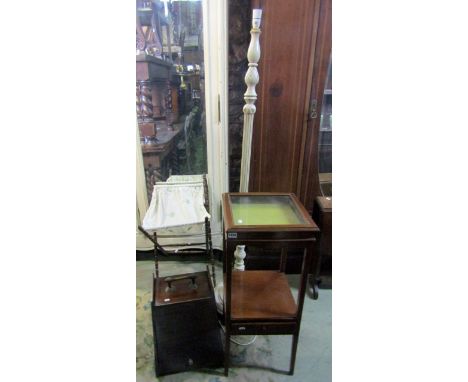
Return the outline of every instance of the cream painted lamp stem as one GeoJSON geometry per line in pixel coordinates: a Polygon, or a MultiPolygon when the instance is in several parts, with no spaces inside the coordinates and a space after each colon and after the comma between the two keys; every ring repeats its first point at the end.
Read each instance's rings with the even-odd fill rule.
{"type": "MultiPolygon", "coordinates": [[[[260,45],[259,40],[262,9],[253,9],[252,21],[251,38],[247,54],[248,64],[248,69],[245,76],[245,81],[247,89],[244,95],[245,104],[243,108],[244,117],[243,130],[242,155],[241,163],[240,184],[239,192],[248,192],[250,171],[251,153],[252,135],[254,116],[256,111],[255,102],[257,99],[257,94],[255,88],[259,80],[259,76],[257,68],[260,57],[260,45]]],[[[246,254],[244,250],[245,246],[241,245],[236,247],[235,256],[234,270],[242,271],[245,269],[244,260],[246,254]]]]}
{"type": "Polygon", "coordinates": [[[247,89],[244,95],[245,104],[243,108],[244,117],[243,130],[242,155],[241,163],[240,184],[239,192],[248,192],[250,169],[251,153],[252,135],[254,116],[256,111],[255,102],[257,98],[255,87],[259,81],[259,76],[257,68],[260,57],[260,46],[259,41],[261,17],[262,13],[262,9],[253,9],[252,28],[250,32],[251,38],[247,54],[248,62],[248,69],[245,76],[245,81],[247,89]]]}

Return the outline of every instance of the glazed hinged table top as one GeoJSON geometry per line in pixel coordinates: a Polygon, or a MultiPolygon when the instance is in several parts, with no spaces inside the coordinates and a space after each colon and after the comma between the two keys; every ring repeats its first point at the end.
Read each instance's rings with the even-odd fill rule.
{"type": "Polygon", "coordinates": [[[227,228],[232,227],[241,228],[268,227],[277,228],[286,227],[317,228],[315,224],[306,210],[293,194],[279,193],[226,193],[223,198],[225,214],[225,220],[227,228]]]}

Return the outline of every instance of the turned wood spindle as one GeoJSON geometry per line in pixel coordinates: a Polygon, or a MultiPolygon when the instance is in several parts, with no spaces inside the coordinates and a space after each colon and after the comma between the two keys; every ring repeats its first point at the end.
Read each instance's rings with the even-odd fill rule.
{"type": "MultiPolygon", "coordinates": [[[[247,71],[245,77],[245,81],[247,89],[244,95],[244,99],[246,103],[243,108],[244,117],[242,151],[240,182],[240,192],[248,192],[250,168],[253,123],[256,110],[255,103],[257,99],[257,94],[255,90],[255,86],[259,81],[259,76],[257,68],[260,57],[260,45],[259,40],[262,9],[253,9],[252,20],[251,39],[247,53],[247,57],[249,62],[247,71]]],[[[238,257],[234,266],[235,270],[243,271],[245,268],[243,261],[246,255],[244,250],[245,246],[237,246],[236,253],[238,257]]]]}
{"type": "Polygon", "coordinates": [[[244,116],[243,135],[241,169],[240,182],[240,192],[248,192],[251,154],[252,134],[254,115],[256,110],[255,103],[257,99],[257,94],[255,90],[255,86],[259,81],[259,76],[257,68],[260,57],[260,45],[259,41],[261,17],[262,13],[262,9],[254,9],[252,20],[251,39],[247,55],[249,63],[245,78],[247,89],[244,95],[244,99],[246,103],[243,108],[244,116]]]}
{"type": "Polygon", "coordinates": [[[137,115],[138,119],[141,119],[142,115],[141,110],[141,92],[139,84],[137,82],[136,87],[136,107],[137,115]]]}
{"type": "Polygon", "coordinates": [[[143,80],[140,84],[140,94],[141,110],[141,114],[143,118],[152,118],[153,116],[153,107],[151,87],[149,83],[143,80]]]}

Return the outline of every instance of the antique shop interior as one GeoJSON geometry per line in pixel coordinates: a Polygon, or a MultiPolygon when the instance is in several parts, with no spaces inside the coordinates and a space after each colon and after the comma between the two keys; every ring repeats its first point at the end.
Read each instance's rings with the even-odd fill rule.
{"type": "Polygon", "coordinates": [[[331,381],[332,247],[332,97],[331,0],[136,0],[136,156],[137,172],[136,205],[136,381],[331,381]]]}

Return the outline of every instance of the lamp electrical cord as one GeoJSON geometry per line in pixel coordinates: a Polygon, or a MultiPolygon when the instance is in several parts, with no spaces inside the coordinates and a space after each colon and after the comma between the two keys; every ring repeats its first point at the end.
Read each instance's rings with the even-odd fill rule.
{"type": "MultiPolygon", "coordinates": [[[[237,341],[233,338],[230,335],[230,341],[238,345],[243,346],[248,346],[252,344],[256,341],[257,337],[257,335],[255,335],[251,340],[246,343],[241,343],[237,341]]],[[[225,329],[224,327],[218,319],[218,322],[221,327],[221,328],[225,334],[225,329]]]]}

